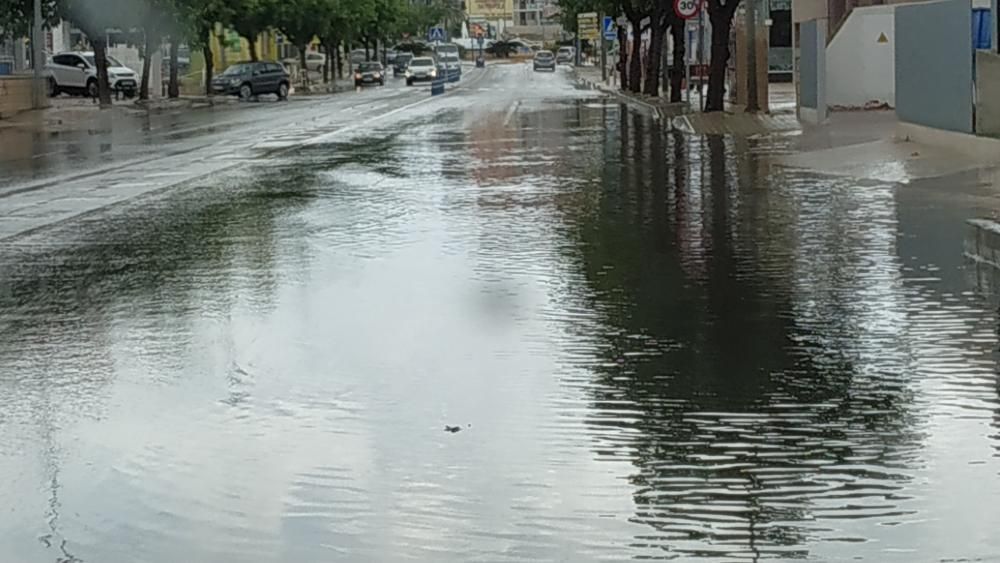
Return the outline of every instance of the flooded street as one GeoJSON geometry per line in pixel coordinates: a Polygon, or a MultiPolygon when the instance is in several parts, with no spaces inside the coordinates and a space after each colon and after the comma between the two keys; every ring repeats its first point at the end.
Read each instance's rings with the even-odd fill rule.
{"type": "Polygon", "coordinates": [[[314,144],[213,173],[167,191],[54,225],[41,236],[0,241],[0,553],[2,562],[601,561],[629,559],[875,561],[1000,560],[1000,417],[997,299],[985,289],[993,276],[962,257],[964,221],[991,208],[996,198],[978,171],[900,185],[819,175],[771,164],[793,139],[751,140],[683,135],[574,84],[567,72],[533,75],[523,66],[495,66],[454,93],[425,104],[400,107],[314,144]]]}

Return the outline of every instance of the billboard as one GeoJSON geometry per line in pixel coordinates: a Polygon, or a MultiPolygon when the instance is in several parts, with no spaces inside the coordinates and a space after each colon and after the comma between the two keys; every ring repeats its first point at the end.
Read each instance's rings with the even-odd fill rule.
{"type": "Polygon", "coordinates": [[[482,17],[490,19],[509,19],[513,17],[513,0],[467,0],[467,15],[471,17],[482,17]]]}

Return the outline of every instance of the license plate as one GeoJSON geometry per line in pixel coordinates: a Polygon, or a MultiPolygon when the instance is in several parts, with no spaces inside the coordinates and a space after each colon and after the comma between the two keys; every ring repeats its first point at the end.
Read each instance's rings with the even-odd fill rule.
{"type": "Polygon", "coordinates": [[[364,77],[363,80],[365,82],[372,82],[374,79],[371,77],[364,77]]]}
{"type": "Polygon", "coordinates": [[[119,81],[119,85],[122,87],[135,87],[135,81],[131,80],[121,80],[123,81],[119,81]]]}

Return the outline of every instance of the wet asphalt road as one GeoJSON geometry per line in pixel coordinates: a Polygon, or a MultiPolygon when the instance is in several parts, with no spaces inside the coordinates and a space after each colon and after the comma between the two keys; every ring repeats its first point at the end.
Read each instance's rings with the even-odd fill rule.
{"type": "MultiPolygon", "coordinates": [[[[573,86],[564,73],[535,75],[510,65],[493,68],[452,95],[410,107],[391,90],[361,94],[386,105],[372,121],[324,113],[326,137],[291,128],[260,145],[236,140],[216,159],[194,160],[178,185],[0,242],[0,504],[0,561],[601,561],[642,557],[716,561],[771,559],[905,561],[1000,557],[1000,415],[994,275],[962,260],[962,220],[982,211],[982,178],[967,174],[897,185],[827,177],[771,166],[768,156],[782,145],[666,133],[644,117],[573,86]],[[271,147],[316,139],[305,146],[275,153],[271,147]]],[[[320,111],[340,98],[293,111],[320,111]]]]}

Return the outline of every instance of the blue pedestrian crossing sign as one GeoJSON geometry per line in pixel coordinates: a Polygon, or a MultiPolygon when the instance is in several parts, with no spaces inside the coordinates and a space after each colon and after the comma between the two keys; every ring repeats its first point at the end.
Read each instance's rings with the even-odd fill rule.
{"type": "Polygon", "coordinates": [[[444,28],[438,27],[434,27],[429,29],[428,34],[428,42],[442,42],[447,40],[447,35],[444,28]]]}
{"type": "Polygon", "coordinates": [[[610,41],[614,41],[617,37],[617,33],[615,29],[614,20],[611,16],[604,16],[602,23],[602,33],[605,40],[610,41]]]}

